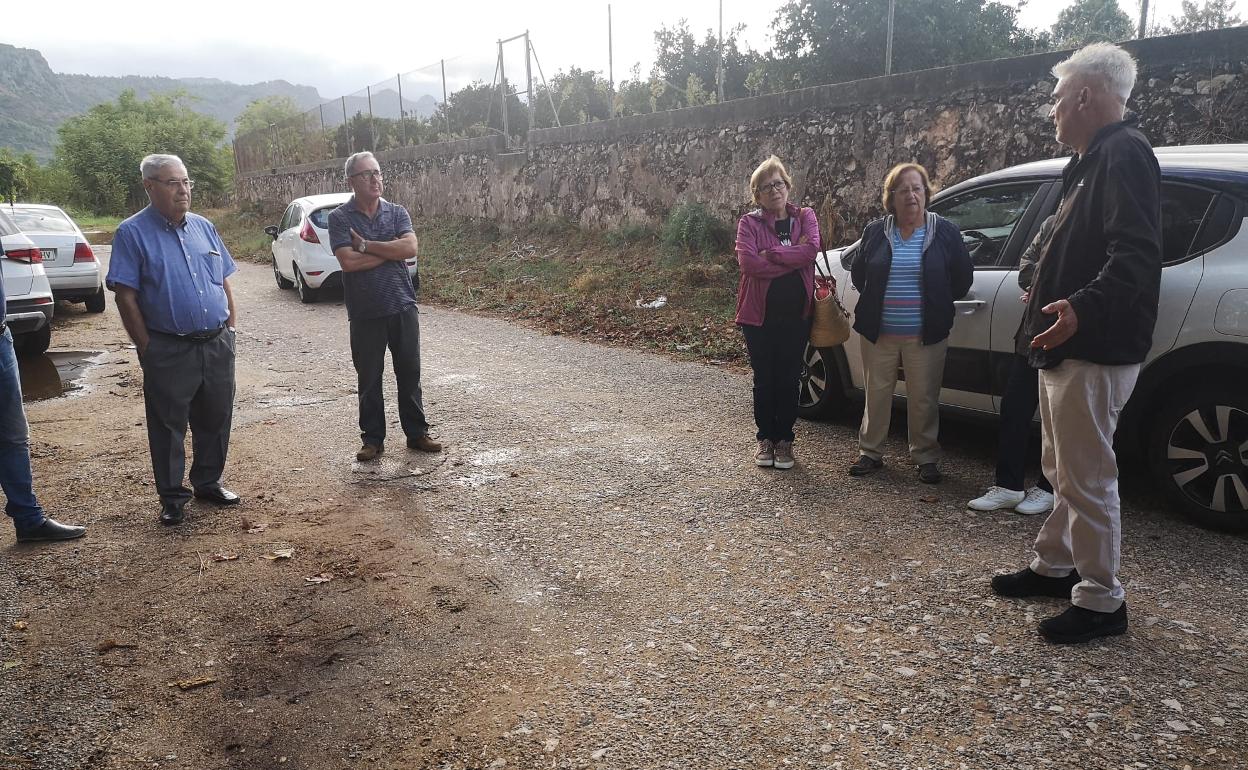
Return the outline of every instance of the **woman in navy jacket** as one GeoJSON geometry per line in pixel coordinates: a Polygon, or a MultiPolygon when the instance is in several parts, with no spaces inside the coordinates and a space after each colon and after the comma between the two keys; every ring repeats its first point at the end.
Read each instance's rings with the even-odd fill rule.
{"type": "Polygon", "coordinates": [[[861,240],[841,257],[850,265],[852,283],[860,294],[855,310],[854,330],[860,333],[866,403],[859,438],[860,457],[849,469],[852,476],[868,475],[883,467],[882,445],[887,437],[899,364],[905,372],[910,457],[917,465],[921,482],[939,483],[939,397],[948,339],[955,315],[954,302],[967,294],[974,278],[971,258],[957,226],[926,209],[932,190],[926,170],[920,164],[906,163],[894,167],[885,178],[882,200],[888,215],[867,225],[861,240]]]}

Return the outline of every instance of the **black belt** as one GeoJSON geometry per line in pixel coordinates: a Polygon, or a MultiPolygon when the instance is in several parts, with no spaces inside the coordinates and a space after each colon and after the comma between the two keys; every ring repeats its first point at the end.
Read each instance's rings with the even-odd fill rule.
{"type": "Polygon", "coordinates": [[[190,342],[197,343],[204,343],[212,340],[219,336],[226,326],[222,326],[212,330],[183,334],[173,334],[151,330],[149,332],[190,342]]]}
{"type": "Polygon", "coordinates": [[[7,325],[4,321],[0,321],[0,334],[3,334],[6,330],[7,329],[7,325]]]}

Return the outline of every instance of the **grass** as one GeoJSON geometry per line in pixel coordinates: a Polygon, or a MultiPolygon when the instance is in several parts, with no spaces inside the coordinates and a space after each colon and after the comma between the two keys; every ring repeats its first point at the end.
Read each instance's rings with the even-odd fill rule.
{"type": "Polygon", "coordinates": [[[271,210],[255,207],[249,207],[242,209],[212,209],[196,212],[212,221],[229,249],[232,256],[237,260],[267,264],[271,258],[270,246],[273,241],[263,230],[266,226],[279,223],[282,213],[281,209],[271,210]]]}

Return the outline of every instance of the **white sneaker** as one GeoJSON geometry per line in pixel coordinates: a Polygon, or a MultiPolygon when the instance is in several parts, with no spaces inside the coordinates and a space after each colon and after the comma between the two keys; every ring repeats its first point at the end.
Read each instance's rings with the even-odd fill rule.
{"type": "Polygon", "coordinates": [[[1012,508],[1025,500],[1026,494],[1022,491],[1016,491],[993,485],[984,495],[967,503],[967,507],[979,511],[993,511],[1012,508]]]}
{"type": "Polygon", "coordinates": [[[1026,491],[1026,498],[1013,509],[1018,513],[1024,515],[1035,515],[1048,512],[1052,510],[1054,502],[1054,494],[1044,491],[1036,485],[1026,491]]]}

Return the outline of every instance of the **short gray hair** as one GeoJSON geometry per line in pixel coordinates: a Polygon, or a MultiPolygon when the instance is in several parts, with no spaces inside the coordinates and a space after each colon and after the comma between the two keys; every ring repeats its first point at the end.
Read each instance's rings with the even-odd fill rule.
{"type": "Polygon", "coordinates": [[[363,160],[370,159],[376,160],[374,154],[368,151],[363,151],[352,154],[346,161],[344,167],[344,178],[350,178],[354,170],[356,163],[363,160]]]}
{"type": "Polygon", "coordinates": [[[140,164],[140,170],[143,179],[154,179],[157,172],[162,168],[177,165],[181,166],[185,169],[185,164],[178,156],[170,154],[150,154],[143,158],[140,164]]]}
{"type": "Polygon", "coordinates": [[[1127,51],[1116,45],[1104,42],[1097,42],[1086,46],[1053,67],[1052,72],[1059,79],[1074,76],[1100,79],[1108,92],[1115,95],[1125,104],[1129,98],[1135,83],[1137,72],[1137,65],[1135,60],[1127,51]]]}

